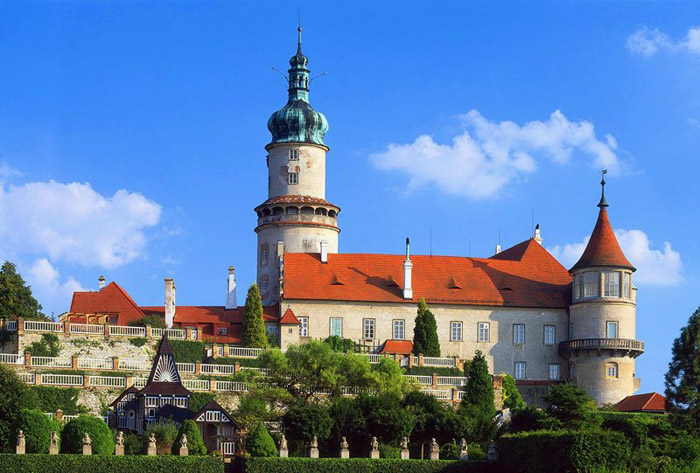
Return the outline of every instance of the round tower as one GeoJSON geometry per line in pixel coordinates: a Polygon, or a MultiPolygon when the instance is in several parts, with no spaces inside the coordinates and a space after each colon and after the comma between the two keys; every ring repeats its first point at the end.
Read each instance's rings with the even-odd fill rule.
{"type": "Polygon", "coordinates": [[[309,78],[308,59],[301,51],[301,27],[299,30],[297,53],[291,58],[288,73],[288,100],[285,106],[273,113],[268,122],[268,128],[272,136],[271,142],[266,146],[268,175],[268,199],[255,208],[258,220],[256,231],[258,238],[257,278],[264,306],[276,303],[280,297],[281,261],[284,252],[321,253],[322,257],[328,253],[337,253],[339,228],[337,222],[339,207],[325,200],[325,170],[327,147],[323,140],[328,128],[328,122],[323,114],[313,109],[309,101],[309,78]]]}
{"type": "Polygon", "coordinates": [[[570,311],[569,339],[560,344],[561,354],[569,359],[570,371],[569,378],[587,391],[599,405],[616,403],[637,390],[638,379],[634,377],[635,371],[635,360],[644,350],[643,342],[635,339],[636,326],[636,289],[633,285],[633,273],[635,269],[622,252],[609,222],[604,191],[604,170],[598,219],[585,250],[578,262],[569,270],[573,278],[570,311]]]}

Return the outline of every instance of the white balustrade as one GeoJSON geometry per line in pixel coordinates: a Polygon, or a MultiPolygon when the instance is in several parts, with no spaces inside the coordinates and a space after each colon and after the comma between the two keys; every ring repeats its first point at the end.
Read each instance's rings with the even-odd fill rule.
{"type": "Polygon", "coordinates": [[[464,377],[457,377],[437,376],[437,384],[441,386],[446,385],[456,386],[459,387],[466,386],[468,378],[464,377]]]}
{"type": "Polygon", "coordinates": [[[29,321],[24,321],[24,331],[43,332],[64,332],[63,323],[42,321],[31,321],[27,320],[29,321]]]}
{"type": "Polygon", "coordinates": [[[40,374],[40,380],[42,385],[51,385],[74,386],[83,386],[83,375],[72,375],[50,374],[40,374]]]}
{"type": "Polygon", "coordinates": [[[137,388],[141,388],[145,387],[147,382],[147,378],[139,377],[137,378],[133,378],[132,383],[133,381],[133,386],[137,388]]]}
{"type": "Polygon", "coordinates": [[[230,346],[228,348],[228,357],[243,358],[257,358],[266,350],[258,348],[234,347],[230,346]]]}
{"type": "Polygon", "coordinates": [[[23,355],[17,354],[10,354],[0,353],[0,363],[5,364],[24,364],[25,360],[23,355]]]}
{"type": "Polygon", "coordinates": [[[177,368],[179,372],[194,373],[196,371],[194,363],[176,363],[177,368]]]}
{"type": "Polygon", "coordinates": [[[151,331],[152,336],[156,338],[161,338],[163,334],[163,329],[159,328],[152,328],[151,331]]]}
{"type": "Polygon", "coordinates": [[[242,392],[249,392],[249,385],[243,382],[223,381],[215,380],[215,391],[242,392]]]}
{"type": "Polygon", "coordinates": [[[414,381],[422,385],[432,385],[432,378],[431,376],[411,375],[404,375],[404,377],[414,381]]]}
{"type": "Polygon", "coordinates": [[[209,381],[207,380],[187,379],[183,379],[182,382],[183,386],[188,389],[198,391],[205,391],[209,390],[209,381]]]}
{"type": "Polygon", "coordinates": [[[200,368],[202,374],[221,375],[233,375],[235,372],[235,367],[232,365],[210,364],[201,364],[200,368]]]}
{"type": "Polygon", "coordinates": [[[22,381],[28,384],[35,384],[35,375],[34,373],[20,372],[18,375],[22,381]]]}
{"type": "Polygon", "coordinates": [[[17,331],[17,320],[7,321],[5,327],[7,331],[17,331]]]}
{"type": "Polygon", "coordinates": [[[459,390],[461,391],[457,391],[457,400],[461,401],[465,397],[466,393],[467,392],[463,391],[459,390]]]}
{"type": "Polygon", "coordinates": [[[110,325],[109,328],[109,332],[108,332],[110,336],[116,336],[139,337],[146,337],[146,327],[123,326],[115,325],[110,325]]]}
{"type": "Polygon", "coordinates": [[[88,324],[78,324],[71,323],[69,326],[69,332],[73,334],[103,335],[104,335],[104,325],[88,324]]]}
{"type": "Polygon", "coordinates": [[[450,390],[427,389],[423,389],[422,392],[430,395],[434,397],[439,400],[451,400],[452,398],[452,391],[450,390]]]}
{"type": "Polygon", "coordinates": [[[185,330],[181,329],[165,329],[165,332],[169,338],[176,339],[183,339],[183,341],[186,337],[185,333],[186,334],[185,330]]]}
{"type": "Polygon", "coordinates": [[[65,415],[64,413],[63,418],[63,422],[67,422],[80,416],[78,415],[65,415]]]}
{"type": "Polygon", "coordinates": [[[453,358],[426,357],[423,357],[423,366],[446,367],[455,367],[455,359],[453,358]]]}
{"type": "Polygon", "coordinates": [[[126,388],[126,377],[96,376],[89,376],[89,385],[92,387],[99,387],[122,388],[126,388]]]}
{"type": "Polygon", "coordinates": [[[152,361],[144,361],[128,359],[119,359],[119,366],[114,368],[116,369],[126,371],[150,371],[152,366],[152,361]]]}
{"type": "Polygon", "coordinates": [[[107,370],[111,370],[115,369],[113,359],[109,358],[104,359],[84,358],[78,358],[78,368],[81,369],[107,370]]]}
{"type": "Polygon", "coordinates": [[[55,357],[42,357],[39,356],[31,358],[31,367],[43,367],[66,368],[72,368],[72,360],[68,359],[62,359],[55,357]]]}

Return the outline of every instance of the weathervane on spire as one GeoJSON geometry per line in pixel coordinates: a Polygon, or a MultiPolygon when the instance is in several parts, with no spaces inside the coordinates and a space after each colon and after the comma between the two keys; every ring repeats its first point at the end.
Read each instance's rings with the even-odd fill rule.
{"type": "Polygon", "coordinates": [[[601,173],[602,178],[601,183],[602,190],[601,199],[598,205],[599,208],[602,209],[609,206],[605,198],[604,190],[606,182],[605,181],[605,174],[607,174],[607,169],[603,169],[602,168],[601,173]]]}
{"type": "Polygon", "coordinates": [[[297,10],[298,16],[298,53],[301,53],[302,33],[302,29],[300,15],[300,10],[298,6],[297,10]]]}

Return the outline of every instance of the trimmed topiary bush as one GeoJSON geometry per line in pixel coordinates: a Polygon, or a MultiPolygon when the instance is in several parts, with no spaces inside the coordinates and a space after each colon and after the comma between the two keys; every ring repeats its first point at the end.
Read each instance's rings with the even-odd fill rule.
{"type": "Polygon", "coordinates": [[[277,448],[273,439],[262,422],[257,422],[249,432],[246,443],[247,451],[252,457],[277,457],[278,453],[277,448]]]}
{"type": "Polygon", "coordinates": [[[169,341],[175,361],[179,363],[194,363],[201,362],[204,358],[205,346],[203,342],[186,340],[169,340],[169,341]]]}
{"type": "Polygon", "coordinates": [[[144,451],[147,451],[150,436],[153,434],[156,440],[157,452],[160,455],[164,455],[170,453],[172,448],[175,444],[175,440],[178,435],[178,428],[173,422],[168,420],[162,423],[155,423],[147,427],[142,436],[144,451]]]}
{"type": "Polygon", "coordinates": [[[179,455],[180,443],[181,438],[184,432],[187,438],[188,448],[188,455],[207,455],[207,449],[201,436],[199,429],[193,420],[188,419],[183,422],[180,428],[178,434],[172,447],[172,455],[179,455]]]}
{"type": "Polygon", "coordinates": [[[13,437],[15,439],[19,430],[23,430],[26,440],[26,453],[48,453],[50,444],[51,431],[56,430],[53,422],[41,411],[32,409],[22,409],[15,419],[13,437]]]}
{"type": "Polygon", "coordinates": [[[79,416],[66,424],[61,435],[62,446],[61,451],[67,453],[81,454],[83,436],[87,432],[91,439],[92,449],[93,454],[102,455],[112,455],[114,448],[114,442],[111,431],[105,422],[101,418],[86,416],[79,416]]]}

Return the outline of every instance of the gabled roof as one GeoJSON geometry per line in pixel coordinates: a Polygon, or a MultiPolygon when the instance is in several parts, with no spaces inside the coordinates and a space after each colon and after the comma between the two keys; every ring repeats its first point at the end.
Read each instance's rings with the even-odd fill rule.
{"type": "MultiPolygon", "coordinates": [[[[184,324],[218,324],[222,325],[235,324],[242,324],[245,309],[242,305],[236,309],[227,309],[223,306],[176,306],[174,323],[184,324]]],[[[279,317],[279,305],[263,306],[263,319],[267,322],[277,322],[279,317]]],[[[146,314],[164,317],[164,306],[143,306],[139,308],[146,314]]]]}
{"type": "Polygon", "coordinates": [[[132,385],[127,389],[117,396],[117,397],[110,405],[110,407],[114,407],[126,396],[131,393],[135,394],[139,394],[139,389],[132,385]]]}
{"type": "Polygon", "coordinates": [[[284,253],[284,299],[408,303],[415,304],[422,296],[428,303],[550,308],[567,308],[569,302],[571,277],[566,269],[539,244],[531,239],[488,259],[480,258],[418,255],[410,257],[413,263],[412,276],[413,299],[405,300],[402,295],[404,255],[370,254],[329,254],[327,263],[322,263],[318,254],[284,253]],[[335,280],[341,280],[344,284],[331,284],[335,280]]]}
{"type": "Polygon", "coordinates": [[[151,371],[147,383],[146,388],[153,383],[173,383],[180,384],[181,379],[177,368],[167,336],[168,335],[164,335],[161,340],[158,350],[154,358],[151,371]]]}
{"type": "Polygon", "coordinates": [[[289,307],[285,312],[283,316],[280,320],[280,325],[298,325],[301,323],[300,322],[293,312],[289,307]]]}
{"type": "Polygon", "coordinates": [[[143,317],[143,312],[123,288],[121,288],[116,282],[112,282],[99,291],[79,292],[74,292],[69,313],[86,314],[119,314],[118,324],[122,325],[126,325],[143,317]]]}
{"type": "Polygon", "coordinates": [[[214,400],[211,400],[201,409],[191,417],[193,420],[197,421],[198,418],[208,410],[217,410],[223,413],[231,422],[234,426],[236,430],[240,430],[240,426],[235,420],[228,412],[228,411],[219,404],[214,400]]]}
{"type": "Polygon", "coordinates": [[[407,355],[411,353],[413,348],[413,343],[409,340],[387,340],[384,344],[383,349],[379,352],[382,354],[398,354],[407,355]]]}
{"type": "Polygon", "coordinates": [[[139,392],[139,396],[152,395],[165,395],[190,396],[193,394],[179,382],[153,382],[148,384],[142,389],[139,392]]]}
{"type": "Polygon", "coordinates": [[[628,396],[618,403],[615,407],[616,411],[627,412],[665,412],[666,398],[657,392],[653,392],[649,393],[628,396]]]}
{"type": "Polygon", "coordinates": [[[576,264],[571,269],[571,271],[583,268],[594,267],[598,266],[607,267],[627,268],[635,271],[634,267],[627,259],[620,248],[609,221],[605,207],[601,207],[596,224],[583,254],[576,264]]]}

